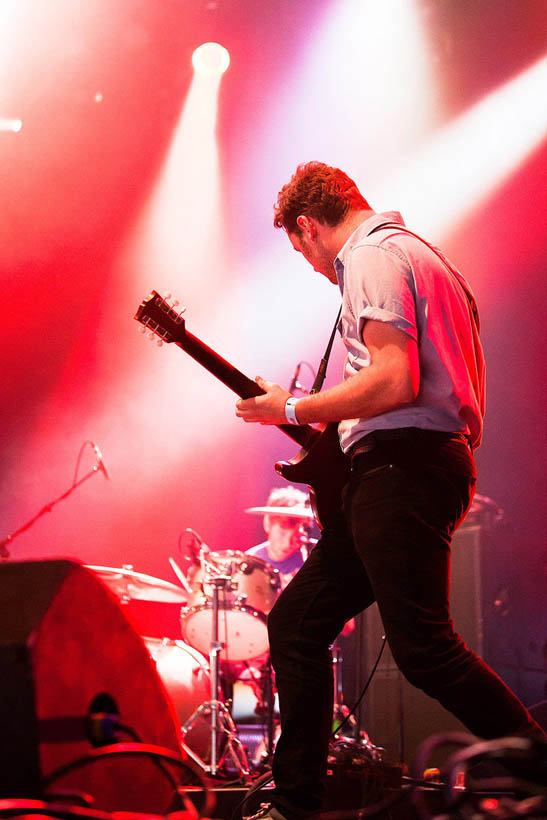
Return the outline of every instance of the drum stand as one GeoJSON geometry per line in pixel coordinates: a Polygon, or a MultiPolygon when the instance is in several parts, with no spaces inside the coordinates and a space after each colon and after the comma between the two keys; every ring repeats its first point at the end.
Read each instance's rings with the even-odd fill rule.
{"type": "Polygon", "coordinates": [[[348,718],[350,711],[348,707],[344,704],[343,694],[342,673],[342,655],[340,647],[335,642],[331,647],[332,658],[334,674],[334,696],[333,719],[333,729],[336,733],[336,736],[348,739],[354,739],[358,734],[358,729],[355,717],[352,715],[348,718]],[[338,730],[344,721],[344,725],[339,734],[338,730]]]}
{"type": "Polygon", "coordinates": [[[246,752],[239,738],[237,728],[225,703],[218,699],[219,685],[219,654],[225,646],[219,640],[219,593],[221,588],[226,589],[231,583],[231,577],[227,575],[217,575],[206,579],[213,589],[212,604],[212,640],[209,652],[211,676],[211,699],[201,704],[181,727],[182,739],[182,746],[187,753],[206,773],[216,776],[228,756],[241,776],[247,778],[250,773],[246,752]],[[211,745],[210,764],[203,760],[185,743],[185,738],[188,733],[200,719],[206,718],[210,715],[211,745]],[[226,745],[219,758],[219,737],[225,735],[226,745]]]}
{"type": "Polygon", "coordinates": [[[268,654],[268,659],[263,670],[264,686],[264,697],[266,708],[266,739],[265,757],[263,763],[264,766],[271,766],[273,760],[274,748],[274,697],[272,671],[271,661],[268,654]]]}
{"type": "Polygon", "coordinates": [[[376,746],[371,742],[367,732],[359,728],[357,721],[343,701],[342,682],[342,656],[340,647],[335,642],[331,647],[334,675],[333,737],[331,739],[330,750],[336,759],[339,749],[342,755],[341,759],[345,759],[343,750],[352,749],[356,759],[364,756],[367,761],[382,762],[384,749],[376,746]]]}

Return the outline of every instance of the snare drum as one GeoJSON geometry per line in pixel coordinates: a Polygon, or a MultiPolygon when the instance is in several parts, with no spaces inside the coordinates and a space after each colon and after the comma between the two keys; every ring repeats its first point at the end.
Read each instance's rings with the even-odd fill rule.
{"type": "Polygon", "coordinates": [[[268,650],[267,617],[280,591],[279,573],[262,560],[242,552],[232,550],[221,553],[207,553],[205,565],[198,570],[192,581],[193,591],[189,596],[188,603],[181,611],[181,625],[183,637],[189,644],[205,654],[210,653],[213,631],[212,617],[213,589],[210,579],[214,574],[229,576],[231,580],[219,592],[219,616],[218,629],[219,641],[224,644],[226,651],[225,659],[235,661],[256,658],[268,650]]]}

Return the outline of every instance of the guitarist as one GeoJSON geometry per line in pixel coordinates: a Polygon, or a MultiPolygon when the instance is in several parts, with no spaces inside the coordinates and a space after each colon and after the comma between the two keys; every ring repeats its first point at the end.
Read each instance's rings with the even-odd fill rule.
{"type": "Polygon", "coordinates": [[[264,820],[299,820],[320,808],[326,775],[333,692],[329,647],[348,620],[377,600],[392,655],[407,680],[441,702],[476,736],[491,738],[517,734],[543,737],[542,731],[518,699],[454,630],[449,608],[450,536],[468,512],[477,482],[473,451],[481,441],[484,406],[484,359],[479,337],[478,313],[469,285],[440,252],[407,229],[399,213],[375,213],[348,175],[321,162],[302,164],[277,197],[274,225],[285,230],[295,251],[342,291],[342,312],[339,327],[347,352],[343,382],[321,392],[296,399],[278,385],[257,378],[266,394],[237,402],[235,414],[245,421],[270,424],[339,422],[340,447],[351,457],[351,477],[344,490],[344,511],[327,522],[319,542],[304,565],[278,599],[269,616],[270,649],[279,694],[282,728],[273,763],[275,789],[271,805],[264,805],[255,817],[264,820]]]}

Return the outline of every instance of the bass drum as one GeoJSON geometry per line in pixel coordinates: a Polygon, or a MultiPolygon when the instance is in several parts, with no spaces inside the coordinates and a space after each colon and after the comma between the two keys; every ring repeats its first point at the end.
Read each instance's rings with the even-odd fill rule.
{"type": "MultiPolygon", "coordinates": [[[[186,722],[202,703],[211,700],[211,683],[209,665],[205,657],[193,648],[177,640],[142,637],[147,649],[156,666],[158,674],[172,703],[181,726],[186,722]]],[[[210,752],[210,728],[205,721],[199,721],[187,734],[184,740],[201,758],[207,757],[210,752]]]]}

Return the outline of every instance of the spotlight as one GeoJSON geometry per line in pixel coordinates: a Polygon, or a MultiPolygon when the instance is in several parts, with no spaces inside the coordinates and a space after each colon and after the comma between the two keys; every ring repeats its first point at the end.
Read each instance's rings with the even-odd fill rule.
{"type": "Polygon", "coordinates": [[[203,75],[210,76],[221,75],[226,71],[230,63],[230,57],[229,53],[224,47],[217,43],[213,42],[209,42],[201,45],[193,52],[192,63],[196,72],[203,75]]]}
{"type": "Polygon", "coordinates": [[[23,123],[20,119],[12,119],[8,118],[0,117],[0,131],[7,131],[16,133],[20,131],[22,127],[23,123]]]}

